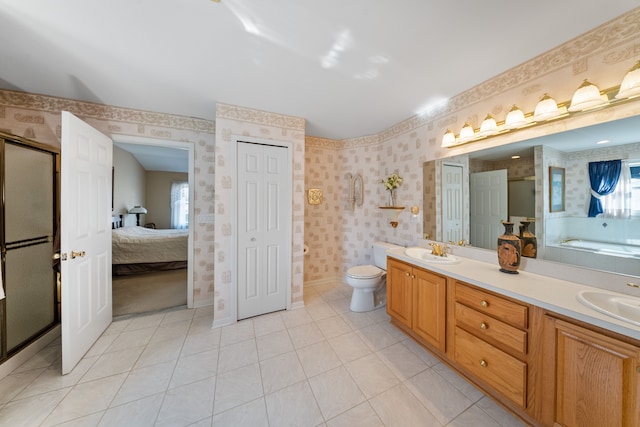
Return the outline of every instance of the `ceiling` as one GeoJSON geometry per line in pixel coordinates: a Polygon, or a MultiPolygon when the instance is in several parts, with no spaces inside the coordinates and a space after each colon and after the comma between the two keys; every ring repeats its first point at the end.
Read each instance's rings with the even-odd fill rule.
{"type": "Polygon", "coordinates": [[[605,1],[563,0],[514,1],[440,0],[330,0],[310,2],[297,0],[222,0],[218,3],[210,0],[0,0],[0,88],[48,95],[129,108],[215,120],[215,104],[219,102],[305,118],[307,135],[343,139],[375,134],[507,70],[557,46],[638,6],[637,0],[609,0],[605,1]]]}

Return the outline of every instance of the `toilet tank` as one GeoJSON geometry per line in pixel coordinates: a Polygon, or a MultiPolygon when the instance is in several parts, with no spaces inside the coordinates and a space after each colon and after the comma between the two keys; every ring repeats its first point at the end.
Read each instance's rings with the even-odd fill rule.
{"type": "Polygon", "coordinates": [[[375,241],[373,244],[373,252],[374,264],[378,267],[384,270],[387,268],[386,251],[393,248],[399,248],[400,246],[385,242],[379,241],[375,241]]]}

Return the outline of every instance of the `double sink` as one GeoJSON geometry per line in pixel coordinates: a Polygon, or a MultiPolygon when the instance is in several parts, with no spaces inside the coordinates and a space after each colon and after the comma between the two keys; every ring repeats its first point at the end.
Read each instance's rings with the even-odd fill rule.
{"type": "MultiPolygon", "coordinates": [[[[580,291],[577,295],[577,300],[585,306],[612,317],[635,325],[640,327],[640,298],[636,297],[619,294],[614,294],[603,291],[586,291],[580,291]]],[[[460,258],[449,254],[445,256],[433,255],[431,249],[420,247],[409,247],[404,250],[405,255],[420,261],[435,264],[455,264],[460,262],[460,258]]]]}

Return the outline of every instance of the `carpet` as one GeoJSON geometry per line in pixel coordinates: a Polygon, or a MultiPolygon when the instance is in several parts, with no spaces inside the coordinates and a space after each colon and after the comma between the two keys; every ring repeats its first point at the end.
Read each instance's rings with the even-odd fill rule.
{"type": "Polygon", "coordinates": [[[113,316],[144,313],[162,310],[187,304],[187,269],[166,271],[124,276],[113,276],[112,284],[113,316]]]}

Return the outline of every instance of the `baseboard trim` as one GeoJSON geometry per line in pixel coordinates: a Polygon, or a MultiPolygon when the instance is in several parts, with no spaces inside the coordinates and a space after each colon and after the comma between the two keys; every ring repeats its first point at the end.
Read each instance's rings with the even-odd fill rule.
{"type": "Polygon", "coordinates": [[[303,308],[305,307],[304,301],[297,301],[299,302],[292,303],[290,309],[291,310],[293,310],[303,308]]]}
{"type": "Polygon", "coordinates": [[[345,276],[338,275],[338,276],[329,277],[310,281],[305,281],[303,285],[305,287],[310,287],[314,286],[333,282],[338,281],[344,281],[345,276]]]}

